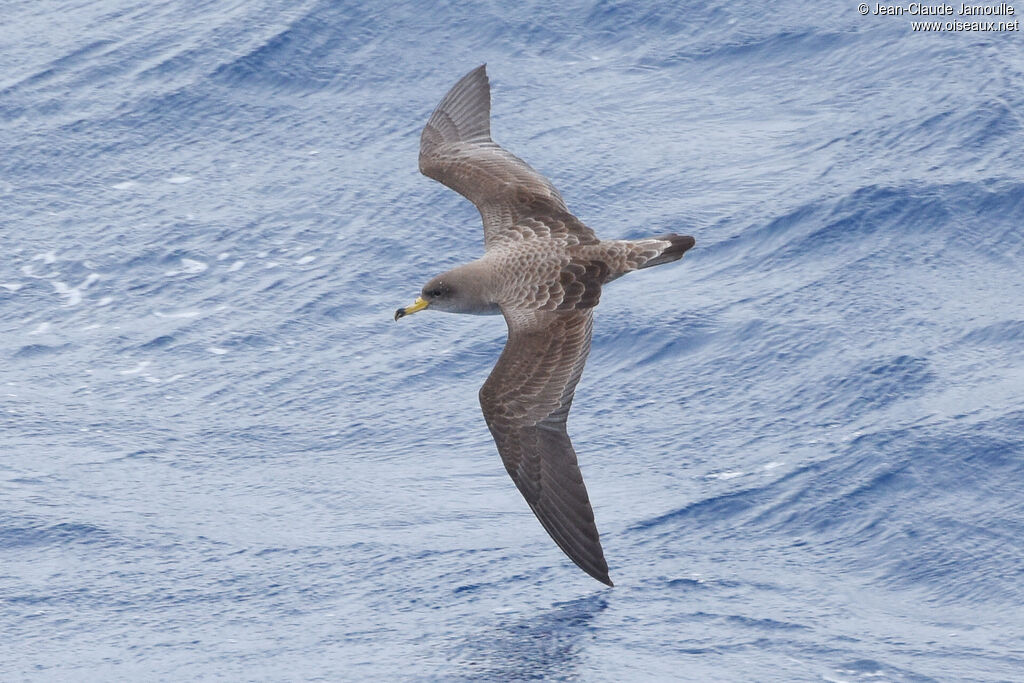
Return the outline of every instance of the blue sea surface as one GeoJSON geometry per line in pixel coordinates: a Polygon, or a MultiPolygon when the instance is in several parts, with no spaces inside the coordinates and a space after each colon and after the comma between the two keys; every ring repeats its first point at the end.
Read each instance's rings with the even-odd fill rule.
{"type": "Polygon", "coordinates": [[[0,633],[0,680],[363,680],[1024,681],[1024,45],[1019,31],[913,32],[910,16],[861,16],[853,2],[456,2],[240,1],[42,0],[0,3],[0,633]],[[698,244],[682,261],[631,275],[604,289],[591,354],[569,422],[616,587],[608,589],[580,572],[548,538],[508,478],[481,415],[476,395],[505,343],[503,319],[423,313],[395,324],[391,316],[433,275],[482,253],[480,214],[459,195],[417,173],[418,135],[434,106],[460,76],[485,61],[492,81],[492,136],[550,178],[575,213],[605,239],[692,233],[698,244]]]}

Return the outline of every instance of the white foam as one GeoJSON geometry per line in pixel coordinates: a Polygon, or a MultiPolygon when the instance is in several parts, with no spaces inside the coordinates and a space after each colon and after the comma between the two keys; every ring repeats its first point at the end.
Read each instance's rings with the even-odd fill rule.
{"type": "Polygon", "coordinates": [[[126,190],[131,189],[137,186],[137,182],[130,180],[117,183],[111,186],[114,190],[126,190]]]}
{"type": "Polygon", "coordinates": [[[39,279],[46,279],[59,276],[60,272],[56,271],[45,274],[36,274],[33,270],[32,266],[27,264],[22,266],[21,269],[22,274],[28,277],[39,279]]]}
{"type": "Polygon", "coordinates": [[[120,375],[134,375],[142,372],[145,368],[149,366],[150,361],[142,361],[134,368],[127,370],[120,371],[120,375]]]}
{"type": "Polygon", "coordinates": [[[19,290],[23,287],[23,283],[0,283],[0,287],[7,289],[8,291],[15,292],[19,290]]]}
{"type": "Polygon", "coordinates": [[[50,283],[54,286],[57,293],[67,298],[65,304],[67,306],[75,306],[81,302],[82,294],[77,288],[68,287],[65,283],[58,281],[53,281],[50,283]]]}
{"type": "Polygon", "coordinates": [[[231,256],[230,252],[221,252],[217,257],[217,261],[222,261],[227,259],[231,256]]]}
{"type": "Polygon", "coordinates": [[[105,296],[100,299],[97,303],[97,307],[101,307],[109,305],[114,299],[110,296],[105,296]]]}
{"type": "Polygon", "coordinates": [[[239,260],[233,263],[227,270],[227,272],[234,272],[239,270],[245,265],[245,261],[239,260]]]}
{"type": "Polygon", "coordinates": [[[299,259],[296,263],[299,265],[304,265],[308,264],[312,262],[316,259],[316,256],[311,255],[307,255],[299,259]]]}
{"type": "Polygon", "coordinates": [[[32,260],[40,260],[47,264],[51,264],[56,261],[56,257],[53,251],[42,253],[34,256],[32,260]]]}
{"type": "Polygon", "coordinates": [[[202,311],[196,310],[182,310],[180,311],[174,311],[165,313],[160,311],[154,311],[154,316],[162,318],[195,318],[202,314],[202,311]]]}
{"type": "Polygon", "coordinates": [[[47,333],[51,327],[51,323],[47,322],[43,322],[34,329],[27,334],[30,336],[47,333]]]}
{"type": "Polygon", "coordinates": [[[77,287],[69,287],[64,282],[58,281],[50,281],[59,295],[67,297],[67,301],[65,302],[65,306],[74,306],[80,303],[82,299],[82,292],[95,282],[100,279],[99,275],[95,273],[90,273],[88,277],[77,287]]]}
{"type": "Polygon", "coordinates": [[[712,473],[705,476],[708,479],[715,479],[728,480],[744,476],[745,473],[736,471],[731,471],[729,472],[712,473]]]}
{"type": "Polygon", "coordinates": [[[210,352],[217,355],[223,355],[229,352],[225,349],[217,347],[209,347],[208,350],[210,352]]]}
{"type": "Polygon", "coordinates": [[[165,276],[171,277],[183,274],[188,275],[198,274],[207,270],[209,266],[206,263],[186,258],[181,259],[181,270],[173,270],[165,272],[165,276]]]}
{"type": "Polygon", "coordinates": [[[167,178],[166,182],[179,185],[189,183],[194,179],[192,177],[184,175],[176,175],[167,178]]]}

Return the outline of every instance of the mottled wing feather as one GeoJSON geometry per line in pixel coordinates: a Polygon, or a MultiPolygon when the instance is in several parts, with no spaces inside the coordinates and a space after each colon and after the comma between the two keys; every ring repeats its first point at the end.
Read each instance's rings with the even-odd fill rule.
{"type": "Polygon", "coordinates": [[[423,174],[440,182],[469,199],[480,211],[484,226],[485,246],[504,239],[519,240],[533,235],[566,237],[572,243],[591,244],[599,241],[592,231],[569,212],[559,193],[547,179],[524,162],[492,141],[490,135],[490,90],[485,68],[483,64],[462,78],[441,101],[430,118],[421,135],[419,166],[423,174]]]}
{"type": "Polygon", "coordinates": [[[570,559],[591,576],[612,586],[591,506],[574,450],[566,430],[566,419],[589,351],[592,327],[592,308],[564,311],[504,310],[509,329],[509,337],[500,359],[480,391],[480,400],[484,415],[507,471],[545,529],[570,559]]]}

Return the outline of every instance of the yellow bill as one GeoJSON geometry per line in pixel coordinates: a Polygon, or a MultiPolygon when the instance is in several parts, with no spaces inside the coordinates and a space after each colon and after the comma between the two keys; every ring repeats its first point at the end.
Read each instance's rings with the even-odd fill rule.
{"type": "Polygon", "coordinates": [[[394,319],[396,321],[405,316],[421,311],[429,306],[429,302],[422,297],[418,297],[411,306],[404,308],[399,308],[395,313],[394,319]]]}

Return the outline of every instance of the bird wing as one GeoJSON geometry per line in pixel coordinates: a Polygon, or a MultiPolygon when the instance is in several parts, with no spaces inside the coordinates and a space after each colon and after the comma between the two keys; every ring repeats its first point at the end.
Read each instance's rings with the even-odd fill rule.
{"type": "Polygon", "coordinates": [[[580,568],[599,581],[612,585],[591,506],[574,450],[566,430],[566,419],[589,351],[592,329],[592,307],[563,311],[503,310],[509,330],[507,343],[495,367],[480,391],[480,401],[485,418],[507,471],[543,526],[557,544],[580,568]]]}
{"type": "Polygon", "coordinates": [[[532,236],[560,236],[578,244],[593,244],[599,241],[592,230],[569,212],[560,194],[547,179],[524,162],[490,139],[490,88],[484,64],[462,78],[445,96],[432,114],[421,135],[419,166],[421,172],[465,196],[479,209],[483,220],[486,248],[503,239],[519,240],[532,236]]]}

